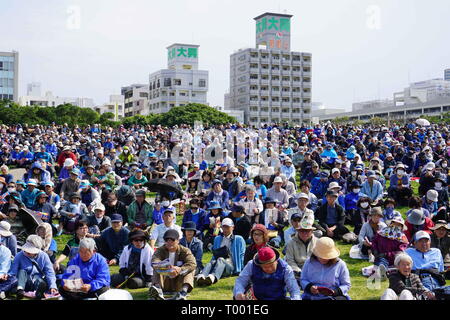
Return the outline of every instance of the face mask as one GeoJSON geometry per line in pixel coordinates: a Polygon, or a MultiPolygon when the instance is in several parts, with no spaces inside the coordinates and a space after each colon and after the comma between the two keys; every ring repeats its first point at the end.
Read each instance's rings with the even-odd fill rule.
{"type": "Polygon", "coordinates": [[[117,167],[119,168],[123,165],[121,163],[117,163],[116,166],[117,167]]]}
{"type": "Polygon", "coordinates": [[[447,168],[447,163],[443,163],[442,166],[443,168],[447,168]]]}
{"type": "Polygon", "coordinates": [[[8,188],[8,192],[11,193],[16,191],[16,189],[14,188],[8,188]]]}
{"type": "Polygon", "coordinates": [[[385,210],[387,213],[392,213],[394,210],[394,208],[390,207],[386,207],[385,210]]]}
{"type": "Polygon", "coordinates": [[[438,182],[440,183],[435,183],[435,189],[437,190],[441,190],[442,188],[442,183],[438,182]]]}
{"type": "Polygon", "coordinates": [[[352,171],[351,174],[354,178],[357,174],[357,172],[356,171],[352,171]]]}
{"type": "Polygon", "coordinates": [[[121,172],[122,174],[126,174],[129,172],[126,170],[122,170],[121,172]]]}
{"type": "Polygon", "coordinates": [[[403,176],[405,173],[406,172],[402,170],[398,170],[397,173],[398,176],[403,176]]]}
{"type": "Polygon", "coordinates": [[[354,191],[352,192],[356,193],[359,193],[360,192],[360,188],[356,188],[352,190],[354,191]]]}
{"type": "Polygon", "coordinates": [[[162,201],[161,204],[163,207],[169,207],[170,205],[170,201],[162,201]]]}
{"type": "Polygon", "coordinates": [[[367,202],[363,202],[360,204],[362,208],[366,209],[369,205],[369,203],[367,202]]]}

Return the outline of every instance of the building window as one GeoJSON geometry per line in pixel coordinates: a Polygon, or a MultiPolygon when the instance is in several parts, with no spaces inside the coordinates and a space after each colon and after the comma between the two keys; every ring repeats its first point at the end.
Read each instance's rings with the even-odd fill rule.
{"type": "Polygon", "coordinates": [[[174,85],[180,86],[181,84],[181,79],[174,79],[174,85]]]}
{"type": "Polygon", "coordinates": [[[149,95],[145,92],[140,92],[140,97],[142,97],[147,98],[148,96],[149,95]]]}
{"type": "Polygon", "coordinates": [[[184,92],[180,92],[179,95],[182,96],[186,96],[186,93],[184,92]]]}
{"type": "Polygon", "coordinates": [[[200,79],[199,82],[199,87],[206,87],[206,80],[204,79],[200,79]]]}
{"type": "Polygon", "coordinates": [[[170,87],[171,85],[171,78],[165,78],[164,81],[164,86],[166,87],[170,87]]]}

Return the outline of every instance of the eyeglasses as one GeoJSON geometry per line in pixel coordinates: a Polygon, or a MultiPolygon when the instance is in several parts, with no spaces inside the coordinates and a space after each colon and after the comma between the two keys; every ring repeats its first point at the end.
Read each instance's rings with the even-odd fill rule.
{"type": "Polygon", "coordinates": [[[177,240],[174,238],[167,238],[163,239],[167,242],[170,241],[174,242],[177,240]]]}
{"type": "Polygon", "coordinates": [[[146,240],[142,239],[134,239],[131,241],[136,242],[143,242],[146,240]]]}

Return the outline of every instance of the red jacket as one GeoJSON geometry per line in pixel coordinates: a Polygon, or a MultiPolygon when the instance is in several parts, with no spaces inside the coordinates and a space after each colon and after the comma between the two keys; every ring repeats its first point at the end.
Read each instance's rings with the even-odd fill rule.
{"type": "Polygon", "coordinates": [[[74,153],[72,152],[71,151],[68,155],[64,152],[61,152],[59,156],[58,157],[57,162],[60,167],[63,167],[64,163],[67,158],[71,158],[75,162],[75,166],[77,166],[78,162],[76,157],[74,153]]]}
{"type": "MultiPolygon", "coordinates": [[[[425,231],[431,235],[433,232],[430,228],[434,226],[434,224],[432,220],[430,218],[426,217],[423,225],[419,227],[419,230],[416,230],[416,232],[420,230],[425,231]]],[[[410,242],[412,242],[412,239],[414,235],[414,230],[413,227],[415,226],[407,221],[406,220],[405,226],[406,224],[407,230],[404,232],[410,242]]]]}

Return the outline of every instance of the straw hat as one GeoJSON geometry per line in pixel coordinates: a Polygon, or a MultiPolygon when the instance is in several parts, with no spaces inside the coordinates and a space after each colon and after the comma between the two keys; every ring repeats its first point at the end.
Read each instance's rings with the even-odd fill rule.
{"type": "Polygon", "coordinates": [[[316,257],[324,259],[334,259],[338,257],[339,257],[340,253],[339,249],[336,247],[334,242],[332,238],[327,237],[323,237],[319,239],[318,239],[315,246],[313,250],[313,253],[316,257]]]}
{"type": "Polygon", "coordinates": [[[1,221],[0,224],[0,235],[4,237],[8,237],[12,235],[12,232],[10,231],[11,225],[6,221],[1,221]]]}

